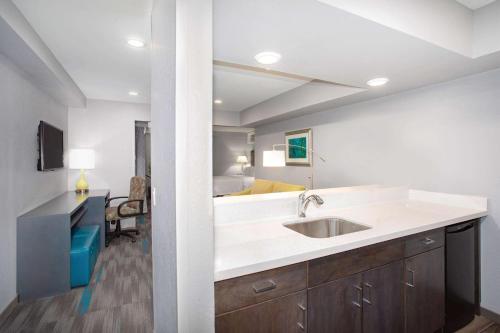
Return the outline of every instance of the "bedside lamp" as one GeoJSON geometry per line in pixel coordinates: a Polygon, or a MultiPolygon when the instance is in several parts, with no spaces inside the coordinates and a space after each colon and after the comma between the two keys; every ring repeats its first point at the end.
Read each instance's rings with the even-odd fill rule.
{"type": "Polygon", "coordinates": [[[76,184],[76,193],[84,193],[88,192],[89,187],[85,175],[85,170],[95,169],[95,155],[93,149],[71,149],[69,156],[69,169],[80,169],[80,177],[76,184]]]}
{"type": "Polygon", "coordinates": [[[243,155],[241,155],[237,157],[237,163],[241,164],[241,173],[243,176],[244,172],[244,165],[248,163],[248,159],[247,156],[243,155]]]}

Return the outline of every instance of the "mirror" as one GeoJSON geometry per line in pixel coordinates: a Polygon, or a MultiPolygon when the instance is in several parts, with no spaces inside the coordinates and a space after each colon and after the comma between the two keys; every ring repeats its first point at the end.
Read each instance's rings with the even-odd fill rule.
{"type": "Polygon", "coordinates": [[[277,134],[273,133],[266,134],[265,128],[260,127],[259,117],[268,117],[283,111],[292,111],[296,108],[301,108],[304,101],[296,97],[304,97],[305,92],[314,98],[316,94],[322,94],[323,99],[337,85],[327,82],[288,73],[244,65],[214,61],[213,130],[213,197],[233,195],[246,195],[288,191],[298,191],[314,187],[314,182],[312,166],[317,160],[326,161],[322,156],[314,156],[313,145],[313,134],[311,128],[302,128],[277,134]]]}

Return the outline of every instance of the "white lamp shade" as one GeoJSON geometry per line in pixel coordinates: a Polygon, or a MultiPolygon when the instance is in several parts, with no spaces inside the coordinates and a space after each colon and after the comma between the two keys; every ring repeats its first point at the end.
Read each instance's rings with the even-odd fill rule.
{"type": "Polygon", "coordinates": [[[241,155],[242,156],[238,156],[237,159],[237,163],[246,163],[244,164],[248,163],[248,159],[247,156],[241,155]]]}
{"type": "Polygon", "coordinates": [[[263,166],[266,167],[285,167],[286,163],[285,162],[285,151],[279,150],[274,150],[270,151],[264,151],[263,154],[263,166]]]}
{"type": "Polygon", "coordinates": [[[69,156],[69,169],[95,169],[95,157],[94,150],[90,149],[71,149],[69,156]]]}

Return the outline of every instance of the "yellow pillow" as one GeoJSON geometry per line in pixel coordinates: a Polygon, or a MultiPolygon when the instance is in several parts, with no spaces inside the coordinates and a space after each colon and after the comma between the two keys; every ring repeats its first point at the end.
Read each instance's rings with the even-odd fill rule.
{"type": "Polygon", "coordinates": [[[239,192],[231,193],[230,196],[234,196],[249,195],[251,194],[251,188],[248,188],[244,190],[239,192]]]}
{"type": "Polygon", "coordinates": [[[256,179],[254,183],[251,188],[251,194],[258,194],[271,193],[273,189],[273,182],[268,180],[262,179],[256,179]]]}
{"type": "Polygon", "coordinates": [[[282,192],[297,191],[301,191],[305,190],[305,187],[301,185],[297,185],[284,183],[278,182],[274,182],[272,192],[282,192]]]}

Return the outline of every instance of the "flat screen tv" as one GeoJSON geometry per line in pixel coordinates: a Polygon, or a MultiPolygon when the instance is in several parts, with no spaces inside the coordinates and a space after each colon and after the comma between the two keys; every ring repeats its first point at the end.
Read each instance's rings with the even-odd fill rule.
{"type": "Polygon", "coordinates": [[[63,136],[63,131],[43,121],[40,121],[38,129],[38,142],[39,154],[38,165],[37,167],[39,171],[46,171],[58,169],[64,167],[63,156],[64,151],[63,136]]]}

